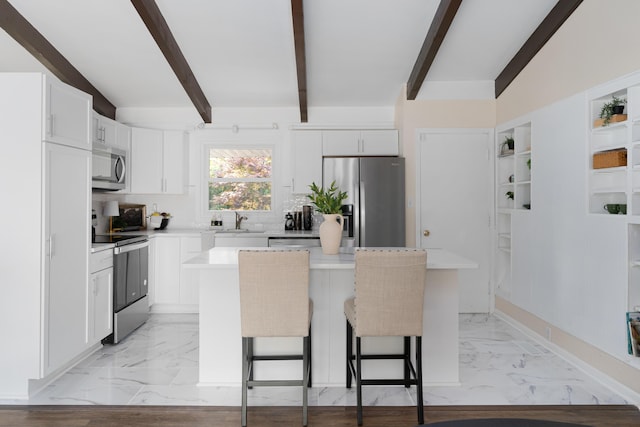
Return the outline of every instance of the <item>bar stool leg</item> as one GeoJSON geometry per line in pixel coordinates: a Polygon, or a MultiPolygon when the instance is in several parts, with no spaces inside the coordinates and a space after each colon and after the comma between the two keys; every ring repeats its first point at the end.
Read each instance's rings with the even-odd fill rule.
{"type": "Polygon", "coordinates": [[[353,358],[353,341],[352,328],[348,320],[346,320],[346,341],[347,339],[346,346],[346,388],[350,389],[352,385],[351,361],[353,358]]]}
{"type": "Polygon", "coordinates": [[[242,398],[241,421],[241,427],[247,427],[247,387],[249,364],[248,360],[249,342],[250,338],[244,337],[242,339],[242,398]]]}
{"type": "Polygon", "coordinates": [[[404,336],[404,352],[403,350],[404,357],[404,374],[405,388],[410,388],[411,373],[409,365],[411,361],[410,360],[410,355],[411,341],[409,336],[404,336]]]}
{"type": "Polygon", "coordinates": [[[310,373],[309,368],[309,350],[310,336],[308,336],[303,338],[303,379],[302,386],[303,398],[302,396],[303,404],[303,426],[306,427],[308,423],[308,381],[310,373]]]}
{"type": "Polygon", "coordinates": [[[312,360],[312,344],[311,325],[309,326],[308,345],[308,367],[309,365],[308,373],[309,377],[308,378],[308,387],[312,387],[312,365],[313,367],[312,360]]]}
{"type": "Polygon", "coordinates": [[[362,378],[361,373],[361,338],[357,336],[356,339],[356,375],[357,397],[357,425],[360,426],[363,424],[362,403],[362,386],[361,382],[362,378]]]}
{"type": "Polygon", "coordinates": [[[418,422],[420,424],[424,424],[423,392],[422,364],[422,343],[421,336],[416,336],[416,365],[417,385],[416,383],[417,391],[417,400],[418,422]]]}

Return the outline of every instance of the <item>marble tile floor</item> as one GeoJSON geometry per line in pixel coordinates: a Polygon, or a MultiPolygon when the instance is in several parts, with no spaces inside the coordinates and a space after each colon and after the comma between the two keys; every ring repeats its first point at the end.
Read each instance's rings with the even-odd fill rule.
{"type": "MultiPolygon", "coordinates": [[[[77,365],[28,401],[29,404],[190,405],[240,406],[240,387],[198,387],[198,332],[197,315],[153,314],[148,322],[119,344],[106,346],[77,365]]],[[[626,404],[625,400],[583,372],[496,317],[487,315],[460,315],[460,371],[461,387],[424,387],[425,405],[571,404],[626,404]]],[[[415,404],[415,388],[393,387],[363,387],[363,403],[368,406],[403,406],[415,404]]],[[[268,388],[250,389],[249,405],[280,406],[299,405],[301,401],[299,387],[268,388]]],[[[321,406],[355,406],[355,388],[348,390],[343,387],[313,387],[309,393],[309,404],[321,406]]],[[[0,404],[24,404],[24,401],[0,401],[0,404]]]]}

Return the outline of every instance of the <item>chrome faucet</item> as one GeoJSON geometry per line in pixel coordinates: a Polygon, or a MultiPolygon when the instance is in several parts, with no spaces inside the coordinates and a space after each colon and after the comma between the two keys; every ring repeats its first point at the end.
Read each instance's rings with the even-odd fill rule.
{"type": "Polygon", "coordinates": [[[236,230],[240,230],[242,221],[249,219],[245,216],[241,216],[236,210],[235,215],[235,228],[236,230]]]}

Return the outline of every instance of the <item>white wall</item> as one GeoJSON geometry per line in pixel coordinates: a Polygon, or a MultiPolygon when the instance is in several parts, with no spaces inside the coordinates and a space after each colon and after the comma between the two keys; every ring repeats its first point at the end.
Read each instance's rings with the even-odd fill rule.
{"type": "Polygon", "coordinates": [[[557,343],[640,393],[640,364],[628,361],[624,317],[627,307],[627,231],[625,222],[604,216],[587,215],[588,150],[587,91],[640,69],[640,56],[633,53],[633,47],[640,42],[640,27],[636,24],[640,11],[640,2],[633,0],[619,0],[612,2],[585,0],[567,21],[497,100],[496,113],[498,128],[508,128],[512,122],[532,121],[532,212],[517,212],[513,215],[512,232],[513,281],[511,295],[497,301],[496,306],[508,312],[543,337],[557,343]]]}

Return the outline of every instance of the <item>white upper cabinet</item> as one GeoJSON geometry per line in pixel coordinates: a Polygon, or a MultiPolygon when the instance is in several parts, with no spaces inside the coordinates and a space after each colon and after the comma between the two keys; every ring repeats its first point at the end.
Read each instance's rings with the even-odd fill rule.
{"type": "Polygon", "coordinates": [[[131,129],[129,126],[116,122],[116,130],[115,147],[127,151],[125,152],[130,152],[131,144],[131,129]]]}
{"type": "Polygon", "coordinates": [[[52,78],[44,78],[45,89],[43,132],[42,140],[84,149],[91,149],[90,127],[91,97],[83,92],[62,83],[52,78]],[[78,117],[83,117],[83,120],[78,120],[78,117]]]}
{"type": "Polygon", "coordinates": [[[293,153],[292,159],[293,163],[293,172],[292,193],[310,193],[309,185],[314,182],[321,186],[322,180],[322,131],[293,131],[291,137],[292,139],[293,153]]]}
{"type": "Polygon", "coordinates": [[[185,140],[185,133],[181,131],[164,131],[152,129],[132,128],[130,165],[131,193],[154,194],[181,194],[185,192],[186,182],[186,172],[187,146],[185,140]]]}
{"type": "Polygon", "coordinates": [[[187,169],[186,165],[187,155],[187,151],[186,134],[182,131],[163,131],[163,193],[176,194],[184,194],[187,183],[186,174],[187,169]]]}
{"type": "Polygon", "coordinates": [[[398,131],[394,129],[386,130],[328,130],[322,132],[322,152],[324,156],[396,156],[399,154],[398,145],[398,131]]]}
{"type": "Polygon", "coordinates": [[[91,132],[93,144],[102,145],[111,147],[116,146],[116,132],[118,123],[116,121],[100,115],[94,111],[92,114],[92,127],[91,132]]]}

